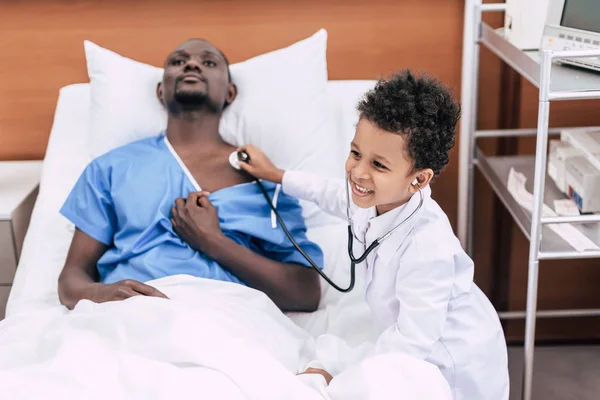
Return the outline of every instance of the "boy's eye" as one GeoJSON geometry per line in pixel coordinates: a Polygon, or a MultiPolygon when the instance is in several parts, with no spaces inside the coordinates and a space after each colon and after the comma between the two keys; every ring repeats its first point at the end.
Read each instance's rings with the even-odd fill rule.
{"type": "Polygon", "coordinates": [[[350,153],[356,158],[360,158],[360,154],[356,151],[355,150],[351,150],[350,153]]]}
{"type": "Polygon", "coordinates": [[[203,63],[203,65],[210,67],[215,67],[217,65],[214,61],[210,60],[205,60],[203,63]]]}
{"type": "Polygon", "coordinates": [[[382,164],[377,161],[374,161],[373,163],[376,168],[381,169],[387,169],[387,167],[386,166],[382,164]]]}

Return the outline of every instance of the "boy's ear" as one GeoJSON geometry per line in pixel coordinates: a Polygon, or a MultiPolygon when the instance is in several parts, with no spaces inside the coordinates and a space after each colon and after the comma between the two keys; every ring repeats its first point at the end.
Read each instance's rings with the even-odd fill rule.
{"type": "Polygon", "coordinates": [[[430,184],[435,175],[433,170],[428,168],[428,169],[423,170],[418,174],[416,178],[418,182],[419,187],[423,188],[424,187],[430,184]]]}
{"type": "Polygon", "coordinates": [[[425,169],[420,171],[416,174],[411,186],[411,192],[414,193],[418,192],[417,186],[422,189],[423,188],[430,184],[435,175],[432,169],[425,169]]]}

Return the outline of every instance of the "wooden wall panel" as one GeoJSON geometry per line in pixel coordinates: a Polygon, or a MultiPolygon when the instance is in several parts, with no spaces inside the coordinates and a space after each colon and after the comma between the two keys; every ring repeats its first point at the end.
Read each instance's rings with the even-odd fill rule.
{"type": "MultiPolygon", "coordinates": [[[[380,0],[361,1],[311,0],[280,1],[270,0],[201,0],[191,1],[147,0],[97,1],[91,0],[69,1],[32,0],[19,2],[0,0],[0,149],[0,159],[41,159],[44,155],[59,88],[70,83],[87,81],[83,44],[86,39],[139,61],[160,65],[169,51],[182,41],[191,37],[204,37],[215,43],[235,62],[284,46],[309,36],[321,28],[329,30],[328,65],[330,79],[374,79],[405,66],[436,75],[454,89],[458,97],[460,88],[463,2],[459,0],[398,1],[380,0]]],[[[435,185],[436,196],[454,224],[456,216],[456,194],[457,164],[455,148],[451,162],[442,178],[435,185]]]]}

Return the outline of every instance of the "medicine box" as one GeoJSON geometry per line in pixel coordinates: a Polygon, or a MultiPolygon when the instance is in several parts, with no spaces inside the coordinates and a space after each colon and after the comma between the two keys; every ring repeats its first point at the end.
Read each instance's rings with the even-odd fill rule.
{"type": "Polygon", "coordinates": [[[584,156],[587,158],[590,163],[600,170],[600,129],[591,129],[581,128],[579,129],[569,129],[561,131],[561,140],[568,143],[574,147],[582,151],[584,156]]]}
{"type": "Polygon", "coordinates": [[[523,50],[530,50],[539,49],[541,46],[550,0],[506,0],[506,6],[504,26],[505,35],[508,41],[517,47],[523,50]]]}
{"type": "Polygon", "coordinates": [[[583,152],[579,149],[574,147],[569,143],[559,140],[552,140],[550,143],[550,153],[548,159],[548,174],[558,187],[564,194],[568,194],[568,187],[565,181],[565,167],[567,160],[573,157],[584,156],[583,152]]]}
{"type": "Polygon", "coordinates": [[[588,213],[600,212],[600,170],[590,163],[587,158],[583,156],[570,158],[566,163],[565,170],[565,181],[568,188],[568,194],[577,205],[581,212],[588,213]]]}

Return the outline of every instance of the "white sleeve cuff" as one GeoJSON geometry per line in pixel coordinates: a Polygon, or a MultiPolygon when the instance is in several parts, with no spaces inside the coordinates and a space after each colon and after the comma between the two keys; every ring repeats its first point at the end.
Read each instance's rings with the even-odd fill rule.
{"type": "Polygon", "coordinates": [[[327,213],[343,218],[346,216],[346,199],[343,179],[326,178],[320,175],[303,171],[285,171],[282,180],[282,187],[284,192],[289,195],[308,202],[316,204],[319,208],[327,213]]]}
{"type": "Polygon", "coordinates": [[[313,175],[310,173],[302,171],[295,171],[285,171],[282,180],[282,187],[284,192],[290,196],[297,197],[303,200],[309,200],[309,194],[307,190],[310,183],[314,181],[313,175]]]}
{"type": "Polygon", "coordinates": [[[313,360],[306,365],[303,372],[310,368],[326,370],[325,369],[323,365],[320,361],[316,360],[313,360]]]}
{"type": "MultiPolygon", "coordinates": [[[[306,385],[324,396],[326,393],[327,383],[324,377],[320,374],[301,374],[296,377],[306,385]]],[[[323,398],[329,398],[329,396],[325,397],[323,398]]]]}

